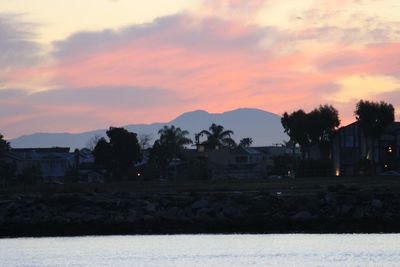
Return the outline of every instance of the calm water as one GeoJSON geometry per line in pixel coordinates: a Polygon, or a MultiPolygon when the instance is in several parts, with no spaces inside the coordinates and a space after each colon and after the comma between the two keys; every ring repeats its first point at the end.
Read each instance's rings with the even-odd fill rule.
{"type": "Polygon", "coordinates": [[[400,235],[319,235],[298,234],[294,235],[186,235],[164,236],[112,236],[60,238],[34,238],[0,239],[0,266],[123,266],[220,266],[354,266],[400,266],[400,235]]]}

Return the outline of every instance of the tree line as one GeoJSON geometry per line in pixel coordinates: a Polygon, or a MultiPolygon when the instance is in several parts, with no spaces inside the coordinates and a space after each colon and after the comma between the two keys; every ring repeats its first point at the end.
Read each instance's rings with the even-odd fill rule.
{"type": "MultiPolygon", "coordinates": [[[[281,118],[281,122],[285,132],[287,133],[293,146],[293,153],[297,144],[299,145],[304,158],[308,158],[311,146],[317,146],[323,158],[328,157],[332,146],[334,135],[340,124],[340,122],[338,110],[331,105],[322,105],[308,113],[301,109],[290,113],[285,112],[281,118]]],[[[383,133],[385,126],[393,122],[395,118],[395,110],[392,104],[389,104],[382,101],[378,102],[360,100],[356,105],[354,113],[356,119],[359,123],[365,137],[372,141],[368,144],[370,149],[375,140],[383,133]]]]}
{"type": "MultiPolygon", "coordinates": [[[[243,138],[237,145],[232,137],[234,133],[232,130],[225,129],[224,126],[213,123],[208,130],[203,130],[195,135],[195,143],[189,136],[189,132],[173,125],[169,126],[165,126],[158,131],[159,138],[154,143],[148,150],[149,161],[153,168],[152,171],[157,171],[165,176],[168,176],[167,171],[168,167],[176,161],[184,158],[183,150],[188,146],[193,145],[203,145],[206,150],[215,150],[225,148],[234,148],[238,146],[246,147],[251,145],[252,141],[251,137],[243,138]]],[[[147,145],[141,143],[136,133],[129,132],[123,128],[110,127],[106,133],[108,138],[103,137],[98,139],[93,151],[96,163],[106,168],[111,172],[113,177],[132,177],[131,171],[133,166],[142,159],[142,148],[147,145]]],[[[189,164],[198,165],[200,173],[201,162],[189,162],[189,164]]]]}
{"type": "MultiPolygon", "coordinates": [[[[184,158],[183,150],[187,147],[193,145],[197,146],[201,145],[207,150],[214,150],[226,148],[247,147],[251,146],[253,140],[249,137],[242,138],[238,144],[232,138],[234,132],[214,123],[209,128],[194,134],[194,142],[189,136],[189,132],[173,125],[165,126],[158,131],[159,138],[147,150],[151,170],[166,175],[168,169],[174,162],[184,158]]],[[[333,138],[340,124],[339,111],[331,105],[321,105],[308,112],[300,109],[290,113],[284,112],[281,121],[285,133],[289,136],[293,154],[294,155],[298,146],[300,148],[303,160],[309,159],[312,147],[318,149],[320,159],[330,159],[333,138]]],[[[139,138],[137,134],[123,128],[111,127],[106,132],[107,137],[95,137],[91,145],[96,165],[104,167],[115,178],[122,179],[133,176],[136,169],[132,167],[142,160],[144,148],[148,146],[149,137],[139,138]]],[[[369,142],[367,143],[369,154],[373,153],[372,146],[382,133],[386,126],[395,120],[395,111],[393,105],[383,102],[377,102],[360,100],[356,105],[354,113],[356,119],[359,123],[362,131],[369,142]]],[[[192,160],[185,161],[193,175],[204,175],[205,163],[192,160]]],[[[0,133],[0,159],[10,149],[10,145],[0,133]]],[[[0,178],[11,175],[12,168],[0,160],[0,178]]],[[[277,167],[282,163],[276,162],[277,167]]]]}

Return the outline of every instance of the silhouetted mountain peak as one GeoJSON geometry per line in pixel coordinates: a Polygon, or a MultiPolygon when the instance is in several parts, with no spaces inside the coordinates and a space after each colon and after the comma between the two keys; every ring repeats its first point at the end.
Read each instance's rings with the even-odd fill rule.
{"type": "MultiPolygon", "coordinates": [[[[220,124],[226,129],[233,130],[234,134],[233,138],[238,142],[241,138],[250,137],[253,139],[253,145],[257,146],[270,145],[274,143],[280,143],[288,138],[284,132],[280,120],[280,116],[273,113],[258,109],[252,108],[242,108],[221,113],[212,113],[202,110],[197,110],[184,113],[169,122],[163,123],[141,124],[136,124],[124,126],[127,130],[140,134],[149,134],[152,138],[152,144],[158,137],[158,130],[165,125],[173,125],[182,129],[190,132],[190,137],[194,138],[194,134],[208,128],[213,123],[220,124]]],[[[96,135],[105,136],[106,128],[100,130],[90,131],[76,134],[68,133],[38,133],[30,135],[25,135],[12,140],[11,145],[16,148],[25,147],[39,147],[68,146],[72,148],[81,148],[85,146],[90,138],[96,135]]]]}

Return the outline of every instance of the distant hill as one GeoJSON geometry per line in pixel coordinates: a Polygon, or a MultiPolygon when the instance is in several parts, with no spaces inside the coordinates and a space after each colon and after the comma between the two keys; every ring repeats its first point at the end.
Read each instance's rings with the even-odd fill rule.
{"type": "MultiPolygon", "coordinates": [[[[184,113],[168,123],[138,124],[123,126],[125,128],[140,135],[145,134],[149,134],[152,139],[151,144],[158,138],[157,131],[165,125],[174,125],[190,132],[190,136],[194,141],[194,134],[206,129],[213,123],[222,125],[226,128],[234,131],[234,139],[238,142],[241,138],[248,137],[252,137],[254,146],[260,146],[271,145],[275,143],[282,143],[283,140],[288,140],[287,136],[284,132],[278,115],[258,109],[243,108],[222,113],[210,113],[200,110],[184,113]]],[[[83,148],[94,135],[105,136],[106,129],[97,130],[80,133],[37,133],[16,138],[10,141],[13,148],[30,147],[42,147],[65,146],[73,148],[83,148]]]]}

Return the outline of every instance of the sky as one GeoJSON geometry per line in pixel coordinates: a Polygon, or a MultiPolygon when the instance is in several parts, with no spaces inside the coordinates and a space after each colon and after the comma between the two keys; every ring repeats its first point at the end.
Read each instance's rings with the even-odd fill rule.
{"type": "Polygon", "coordinates": [[[184,112],[201,109],[216,113],[244,107],[257,108],[279,114],[300,109],[309,111],[321,104],[331,104],[338,109],[343,125],[353,121],[355,105],[360,99],[390,102],[397,109],[396,118],[400,120],[400,12],[400,2],[396,0],[251,0],[71,0],[65,1],[43,0],[0,0],[0,133],[7,138],[38,132],[77,132],[138,123],[167,122],[184,112]]]}

